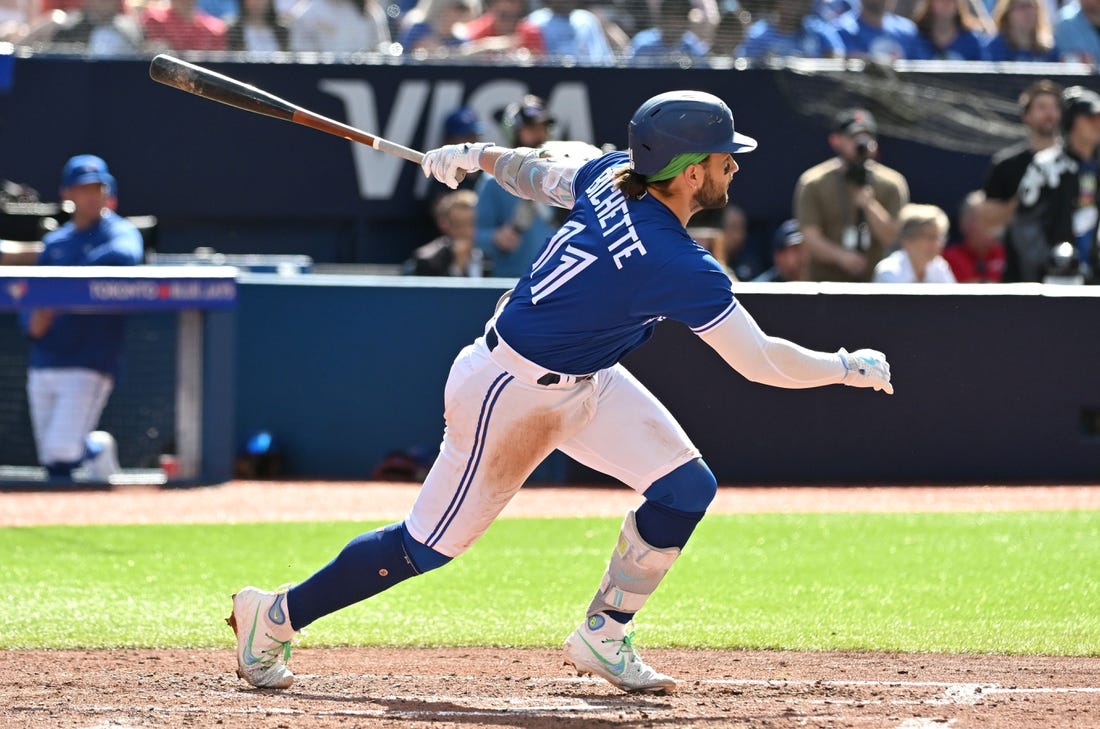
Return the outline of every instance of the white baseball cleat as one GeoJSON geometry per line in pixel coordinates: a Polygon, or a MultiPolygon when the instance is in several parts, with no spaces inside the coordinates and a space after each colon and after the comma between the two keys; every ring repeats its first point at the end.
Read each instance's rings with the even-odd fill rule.
{"type": "Polygon", "coordinates": [[[564,644],[565,663],[574,667],[579,675],[593,674],[601,677],[623,691],[663,694],[675,692],[676,680],[658,672],[645,663],[632,644],[633,632],[626,633],[627,627],[601,614],[591,616],[567,638],[564,644]]]}
{"type": "Polygon", "coordinates": [[[226,621],[233,629],[237,639],[237,675],[255,687],[266,688],[287,688],[294,682],[294,676],[287,666],[295,633],[290,623],[286,608],[286,592],[272,593],[253,587],[246,587],[233,595],[233,611],[226,621]]]}

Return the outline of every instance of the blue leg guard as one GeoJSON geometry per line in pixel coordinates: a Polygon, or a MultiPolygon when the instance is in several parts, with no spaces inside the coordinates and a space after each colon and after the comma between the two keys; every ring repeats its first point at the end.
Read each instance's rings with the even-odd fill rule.
{"type": "Polygon", "coordinates": [[[684,547],[697,524],[701,520],[717,491],[717,481],[707,465],[699,458],[678,468],[656,481],[644,492],[645,502],[636,512],[636,521],[639,534],[648,543],[656,548],[684,547]]]}
{"type": "Polygon", "coordinates": [[[337,557],[306,580],[290,589],[287,595],[287,608],[294,630],[300,630],[319,618],[379,593],[408,578],[446,563],[450,559],[412,540],[402,522],[360,535],[347,544],[337,557]]]}

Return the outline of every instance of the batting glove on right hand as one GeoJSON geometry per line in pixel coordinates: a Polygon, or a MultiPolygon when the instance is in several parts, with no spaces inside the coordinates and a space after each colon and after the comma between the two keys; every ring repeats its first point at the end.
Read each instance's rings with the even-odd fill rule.
{"type": "Polygon", "coordinates": [[[490,143],[465,143],[456,145],[447,145],[430,151],[425,154],[421,162],[421,167],[426,177],[432,177],[445,184],[451,189],[455,189],[468,172],[480,169],[479,161],[482,151],[487,147],[494,146],[490,143]]]}
{"type": "Polygon", "coordinates": [[[893,386],[890,381],[891,377],[890,368],[884,354],[878,351],[869,349],[860,349],[850,354],[843,348],[838,351],[847,372],[841,382],[846,385],[857,387],[872,388],[877,391],[884,391],[888,394],[894,394],[893,386]]]}

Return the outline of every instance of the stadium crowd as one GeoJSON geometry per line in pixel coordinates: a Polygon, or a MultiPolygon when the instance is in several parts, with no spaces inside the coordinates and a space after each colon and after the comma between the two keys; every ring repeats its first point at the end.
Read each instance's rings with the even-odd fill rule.
{"type": "MultiPolygon", "coordinates": [[[[601,66],[686,66],[712,59],[863,58],[883,65],[900,60],[1097,63],[1100,55],[1100,0],[521,0],[1,0],[0,39],[39,50],[103,57],[174,51],[232,51],[262,54],[384,55],[417,61],[442,60],[601,66]]],[[[947,211],[912,200],[904,171],[888,167],[889,149],[880,155],[875,118],[864,108],[838,113],[827,139],[836,155],[804,171],[792,192],[790,219],[753,235],[732,233],[728,221],[746,217],[738,208],[704,222],[697,240],[715,252],[736,280],[777,279],[775,255],[795,261],[778,278],[841,281],[1042,281],[1052,268],[1070,266],[1091,283],[1097,224],[1097,146],[1100,142],[1100,96],[1081,88],[1063,90],[1046,81],[1025,91],[1019,103],[1027,138],[991,160],[987,182],[947,211]]],[[[554,212],[501,195],[490,180],[471,180],[459,206],[450,196],[444,210],[429,210],[441,236],[410,252],[404,271],[440,275],[517,276],[555,225],[554,212]],[[475,218],[460,225],[449,220],[473,208],[475,218]]],[[[553,117],[537,96],[517,102],[500,120],[506,138],[536,146],[553,138],[553,117]]],[[[481,119],[455,122],[475,141],[485,133],[481,119]]]]}
{"type": "Polygon", "coordinates": [[[231,0],[4,0],[0,6],[0,40],[56,52],[112,56],[173,50],[359,54],[376,54],[425,60],[449,59],[584,65],[641,65],[688,64],[719,58],[765,59],[771,57],[860,57],[887,63],[897,60],[1066,61],[1095,63],[1100,56],[1100,0],[664,0],[231,0]]]}

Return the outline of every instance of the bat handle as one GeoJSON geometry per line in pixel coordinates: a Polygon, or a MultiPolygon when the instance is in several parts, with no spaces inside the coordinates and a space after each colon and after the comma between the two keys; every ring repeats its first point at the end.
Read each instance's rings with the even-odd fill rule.
{"type": "Polygon", "coordinates": [[[382,138],[375,137],[371,145],[376,150],[397,156],[414,163],[420,164],[425,154],[419,151],[382,138]]]}

